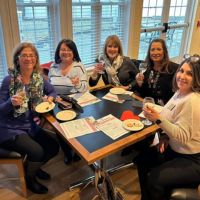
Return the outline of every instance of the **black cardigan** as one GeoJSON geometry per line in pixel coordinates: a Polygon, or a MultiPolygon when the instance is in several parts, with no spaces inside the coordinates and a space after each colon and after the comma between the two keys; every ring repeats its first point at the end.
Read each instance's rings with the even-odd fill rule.
{"type": "Polygon", "coordinates": [[[153,69],[153,67],[148,67],[146,71],[144,73],[144,79],[142,87],[139,87],[137,84],[133,89],[138,92],[141,97],[145,97],[148,96],[153,97],[156,103],[158,103],[158,100],[162,100],[164,104],[166,104],[168,100],[172,97],[174,93],[172,89],[172,85],[174,74],[175,74],[178,67],[178,64],[171,62],[169,64],[169,72],[171,73],[160,73],[160,74],[157,81],[155,85],[155,87],[150,86],[149,81],[150,73],[152,73],[156,74],[156,73],[153,69]]]}
{"type": "MultiPolygon", "coordinates": [[[[129,57],[124,57],[123,60],[121,67],[117,70],[117,75],[120,82],[123,86],[127,86],[131,84],[132,88],[135,87],[136,83],[135,78],[136,75],[139,71],[132,61],[131,61],[129,57]]],[[[103,81],[105,85],[109,84],[108,77],[108,75],[105,70],[105,73],[101,75],[102,74],[97,74],[97,79],[93,80],[90,76],[89,81],[89,85],[91,86],[95,86],[98,82],[101,76],[102,76],[103,81]]]]}

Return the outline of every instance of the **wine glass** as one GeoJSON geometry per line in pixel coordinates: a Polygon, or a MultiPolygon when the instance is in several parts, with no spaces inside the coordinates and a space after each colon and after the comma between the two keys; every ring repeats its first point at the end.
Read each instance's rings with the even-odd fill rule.
{"type": "Polygon", "coordinates": [[[25,102],[24,102],[26,97],[26,93],[25,86],[23,86],[23,87],[17,90],[15,94],[18,96],[20,96],[22,98],[23,104],[22,105],[18,106],[17,107],[17,112],[19,113],[23,113],[24,111],[23,105],[25,102]]]}
{"type": "Polygon", "coordinates": [[[69,77],[72,83],[72,88],[70,92],[72,93],[76,93],[75,85],[73,83],[78,76],[79,78],[78,74],[78,70],[77,72],[76,68],[72,68],[72,69],[69,74],[69,77]]]}
{"type": "MultiPolygon", "coordinates": [[[[154,99],[151,97],[145,97],[143,100],[143,108],[148,107],[153,107],[155,103],[154,99]]],[[[151,121],[146,118],[141,122],[145,125],[150,125],[153,123],[151,121]]]]}
{"type": "MultiPolygon", "coordinates": [[[[141,62],[139,66],[140,76],[143,76],[143,74],[147,69],[147,63],[143,62],[142,63],[141,62]]],[[[140,85],[142,85],[143,81],[142,79],[140,82],[139,80],[140,85]]]]}
{"type": "Polygon", "coordinates": [[[100,74],[104,74],[105,72],[105,64],[104,57],[101,55],[100,54],[96,60],[97,63],[99,63],[98,69],[99,69],[98,73],[100,74]]]}

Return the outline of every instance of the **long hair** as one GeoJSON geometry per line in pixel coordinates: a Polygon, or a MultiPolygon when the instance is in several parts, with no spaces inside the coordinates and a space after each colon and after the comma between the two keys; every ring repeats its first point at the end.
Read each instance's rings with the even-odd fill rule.
{"type": "Polygon", "coordinates": [[[60,62],[61,64],[61,59],[59,54],[60,50],[62,44],[64,44],[71,50],[72,50],[74,56],[74,60],[78,62],[82,62],[81,61],[78,51],[76,44],[71,40],[69,39],[63,39],[58,43],[55,53],[55,63],[59,64],[60,62]]]}
{"type": "Polygon", "coordinates": [[[107,37],[104,44],[103,52],[107,57],[106,49],[108,45],[109,44],[116,45],[117,46],[119,50],[119,53],[122,57],[123,55],[123,51],[121,42],[118,36],[116,35],[111,35],[107,37]]]}
{"type": "Polygon", "coordinates": [[[165,41],[163,39],[159,38],[152,40],[148,48],[147,55],[145,61],[148,65],[149,66],[153,67],[154,65],[154,64],[150,56],[151,47],[154,42],[158,42],[161,43],[163,50],[164,53],[163,60],[162,60],[160,72],[165,72],[170,73],[170,69],[168,68],[169,64],[170,60],[169,62],[169,57],[168,52],[165,41]]]}
{"type": "Polygon", "coordinates": [[[33,71],[37,73],[40,73],[41,71],[40,63],[39,60],[39,56],[38,52],[36,48],[32,43],[28,42],[23,42],[19,44],[18,44],[15,49],[13,53],[13,67],[9,68],[12,70],[13,68],[17,70],[20,70],[19,61],[19,57],[24,48],[30,48],[34,53],[36,57],[36,65],[34,67],[33,71]]]}
{"type": "Polygon", "coordinates": [[[176,76],[183,64],[187,63],[190,66],[192,74],[192,85],[191,90],[194,92],[200,92],[200,56],[196,54],[192,56],[191,57],[186,59],[180,64],[178,69],[177,70],[173,80],[173,90],[176,91],[178,90],[178,88],[176,80],[176,76]],[[197,60],[194,59],[197,58],[197,60]]]}

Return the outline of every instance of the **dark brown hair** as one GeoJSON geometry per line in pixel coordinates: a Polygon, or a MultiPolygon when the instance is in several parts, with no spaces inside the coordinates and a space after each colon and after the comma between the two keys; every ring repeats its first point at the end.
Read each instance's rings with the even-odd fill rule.
{"type": "Polygon", "coordinates": [[[148,66],[153,67],[154,65],[153,61],[151,60],[150,53],[151,47],[154,42],[156,42],[161,43],[163,50],[164,53],[163,60],[162,60],[160,72],[165,72],[170,73],[170,70],[168,69],[169,63],[169,57],[168,52],[165,41],[163,39],[159,38],[152,40],[148,48],[147,55],[145,61],[148,65],[148,66]]]}
{"type": "Polygon", "coordinates": [[[173,80],[173,88],[175,92],[176,90],[177,92],[178,88],[176,80],[176,76],[183,64],[187,63],[190,67],[191,69],[193,81],[192,79],[192,85],[191,90],[194,92],[200,92],[200,56],[196,54],[192,56],[191,57],[186,59],[182,62],[177,70],[173,80]],[[195,59],[196,57],[196,61],[195,59]]]}

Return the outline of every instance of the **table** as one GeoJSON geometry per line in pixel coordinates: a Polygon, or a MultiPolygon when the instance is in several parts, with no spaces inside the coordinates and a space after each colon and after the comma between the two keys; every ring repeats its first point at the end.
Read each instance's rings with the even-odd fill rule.
{"type": "MultiPolygon", "coordinates": [[[[155,124],[146,127],[140,131],[129,133],[115,140],[113,140],[102,132],[100,131],[75,138],[69,139],[65,139],[63,131],[60,126],[59,123],[53,115],[49,113],[43,115],[49,123],[58,131],[78,154],[86,161],[88,165],[92,165],[97,161],[101,160],[111,154],[112,154],[146,138],[158,129],[159,127],[155,124]]],[[[135,114],[139,114],[141,111],[141,109],[133,107],[131,101],[126,101],[121,104],[117,103],[107,100],[102,99],[102,101],[88,106],[84,107],[84,112],[79,114],[78,118],[82,118],[92,116],[96,119],[98,119],[106,115],[111,114],[120,119],[121,115],[124,110],[132,110],[135,114]]],[[[91,93],[101,99],[109,90],[111,86],[105,86],[97,90],[91,91],[91,93]]],[[[142,100],[141,98],[133,94],[133,98],[138,100],[142,100]]]]}

